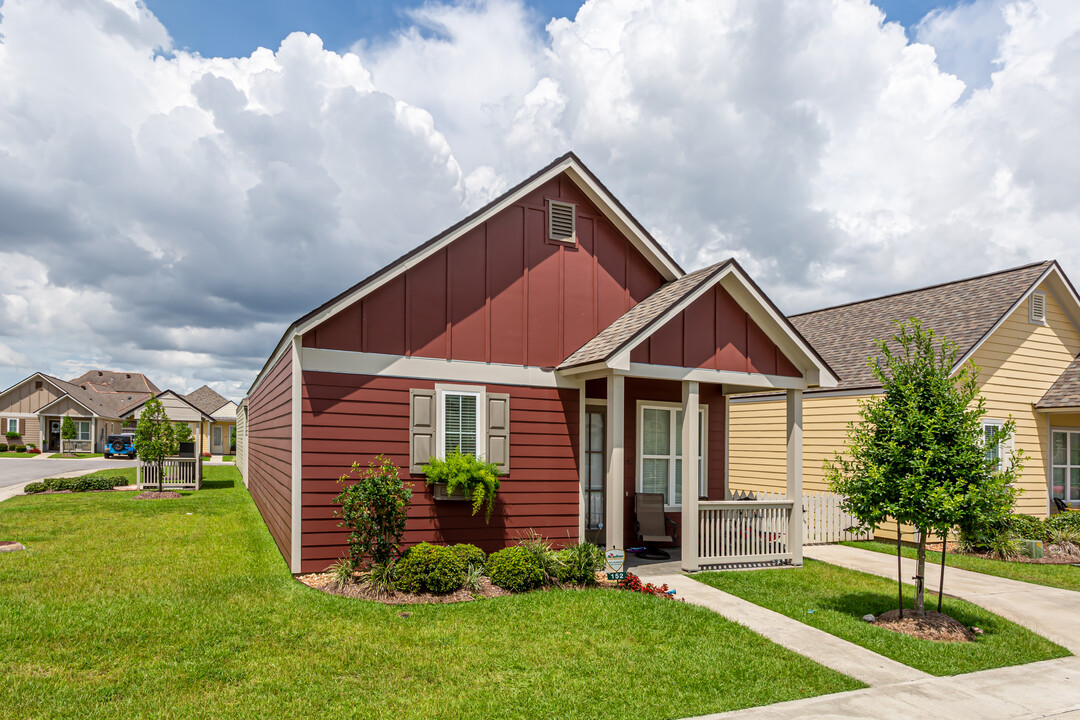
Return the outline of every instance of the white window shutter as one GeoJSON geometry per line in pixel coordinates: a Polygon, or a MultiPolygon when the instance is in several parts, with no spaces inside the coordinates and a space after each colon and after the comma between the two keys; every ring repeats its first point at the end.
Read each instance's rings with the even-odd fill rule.
{"type": "Polygon", "coordinates": [[[499,472],[504,475],[509,473],[509,435],[510,421],[509,394],[501,393],[486,393],[487,410],[487,451],[486,460],[499,466],[499,472]]]}
{"type": "Polygon", "coordinates": [[[422,466],[436,455],[437,427],[438,416],[436,404],[436,392],[432,389],[410,389],[410,473],[423,474],[422,466]]]}

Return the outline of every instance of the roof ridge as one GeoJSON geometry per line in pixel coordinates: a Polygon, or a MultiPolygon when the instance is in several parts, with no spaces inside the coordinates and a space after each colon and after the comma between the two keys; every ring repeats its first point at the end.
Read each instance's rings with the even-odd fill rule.
{"type": "Polygon", "coordinates": [[[929,285],[908,290],[899,291],[865,299],[852,301],[794,314],[788,315],[789,319],[799,318],[820,313],[872,302],[918,293],[945,287],[1020,271],[1039,266],[1050,265],[1057,261],[1051,260],[1043,260],[1019,266],[954,280],[929,285]]]}

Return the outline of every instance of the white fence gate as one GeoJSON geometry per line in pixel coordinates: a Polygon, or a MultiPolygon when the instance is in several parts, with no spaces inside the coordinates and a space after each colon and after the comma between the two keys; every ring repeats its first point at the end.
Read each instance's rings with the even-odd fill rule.
{"type": "MultiPolygon", "coordinates": [[[[803,511],[803,545],[832,543],[851,540],[873,539],[873,531],[855,532],[849,530],[858,524],[857,520],[841,508],[842,497],[833,493],[824,492],[820,493],[804,493],[802,505],[803,511]]],[[[785,496],[781,493],[738,491],[732,493],[732,500],[753,500],[775,501],[784,500],[785,496]]]]}

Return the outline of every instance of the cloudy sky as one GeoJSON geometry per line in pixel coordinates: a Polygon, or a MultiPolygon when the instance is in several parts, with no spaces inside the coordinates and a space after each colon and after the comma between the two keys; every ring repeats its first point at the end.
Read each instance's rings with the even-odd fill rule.
{"type": "Polygon", "coordinates": [[[786,312],[793,312],[1053,257],[1080,281],[1080,4],[1073,0],[934,2],[846,0],[588,0],[496,0],[442,3],[299,0],[4,0],[0,6],[0,388],[40,369],[67,378],[91,367],[144,371],[161,386],[185,391],[206,383],[239,399],[289,322],[572,148],[689,270],[733,254],[786,312]]]}

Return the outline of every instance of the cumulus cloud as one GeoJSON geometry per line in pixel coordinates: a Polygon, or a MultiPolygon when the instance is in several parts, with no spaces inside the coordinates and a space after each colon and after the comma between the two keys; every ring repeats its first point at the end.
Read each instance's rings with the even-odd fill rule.
{"type": "Polygon", "coordinates": [[[867,0],[732,0],[718,4],[678,0],[588,0],[573,18],[554,19],[539,33],[527,8],[515,0],[426,5],[411,12],[412,26],[390,38],[362,39],[347,54],[327,51],[317,36],[297,33],[243,58],[211,58],[173,49],[167,30],[138,0],[4,0],[0,22],[0,368],[0,386],[39,368],[69,377],[92,365],[146,371],[161,384],[187,390],[205,382],[239,398],[289,322],[571,148],[575,150],[688,269],[734,254],[785,310],[795,311],[1053,256],[1080,273],[1080,251],[1073,240],[1079,220],[1080,7],[1068,0],[980,0],[930,14],[914,31],[914,42],[867,0]]]}

